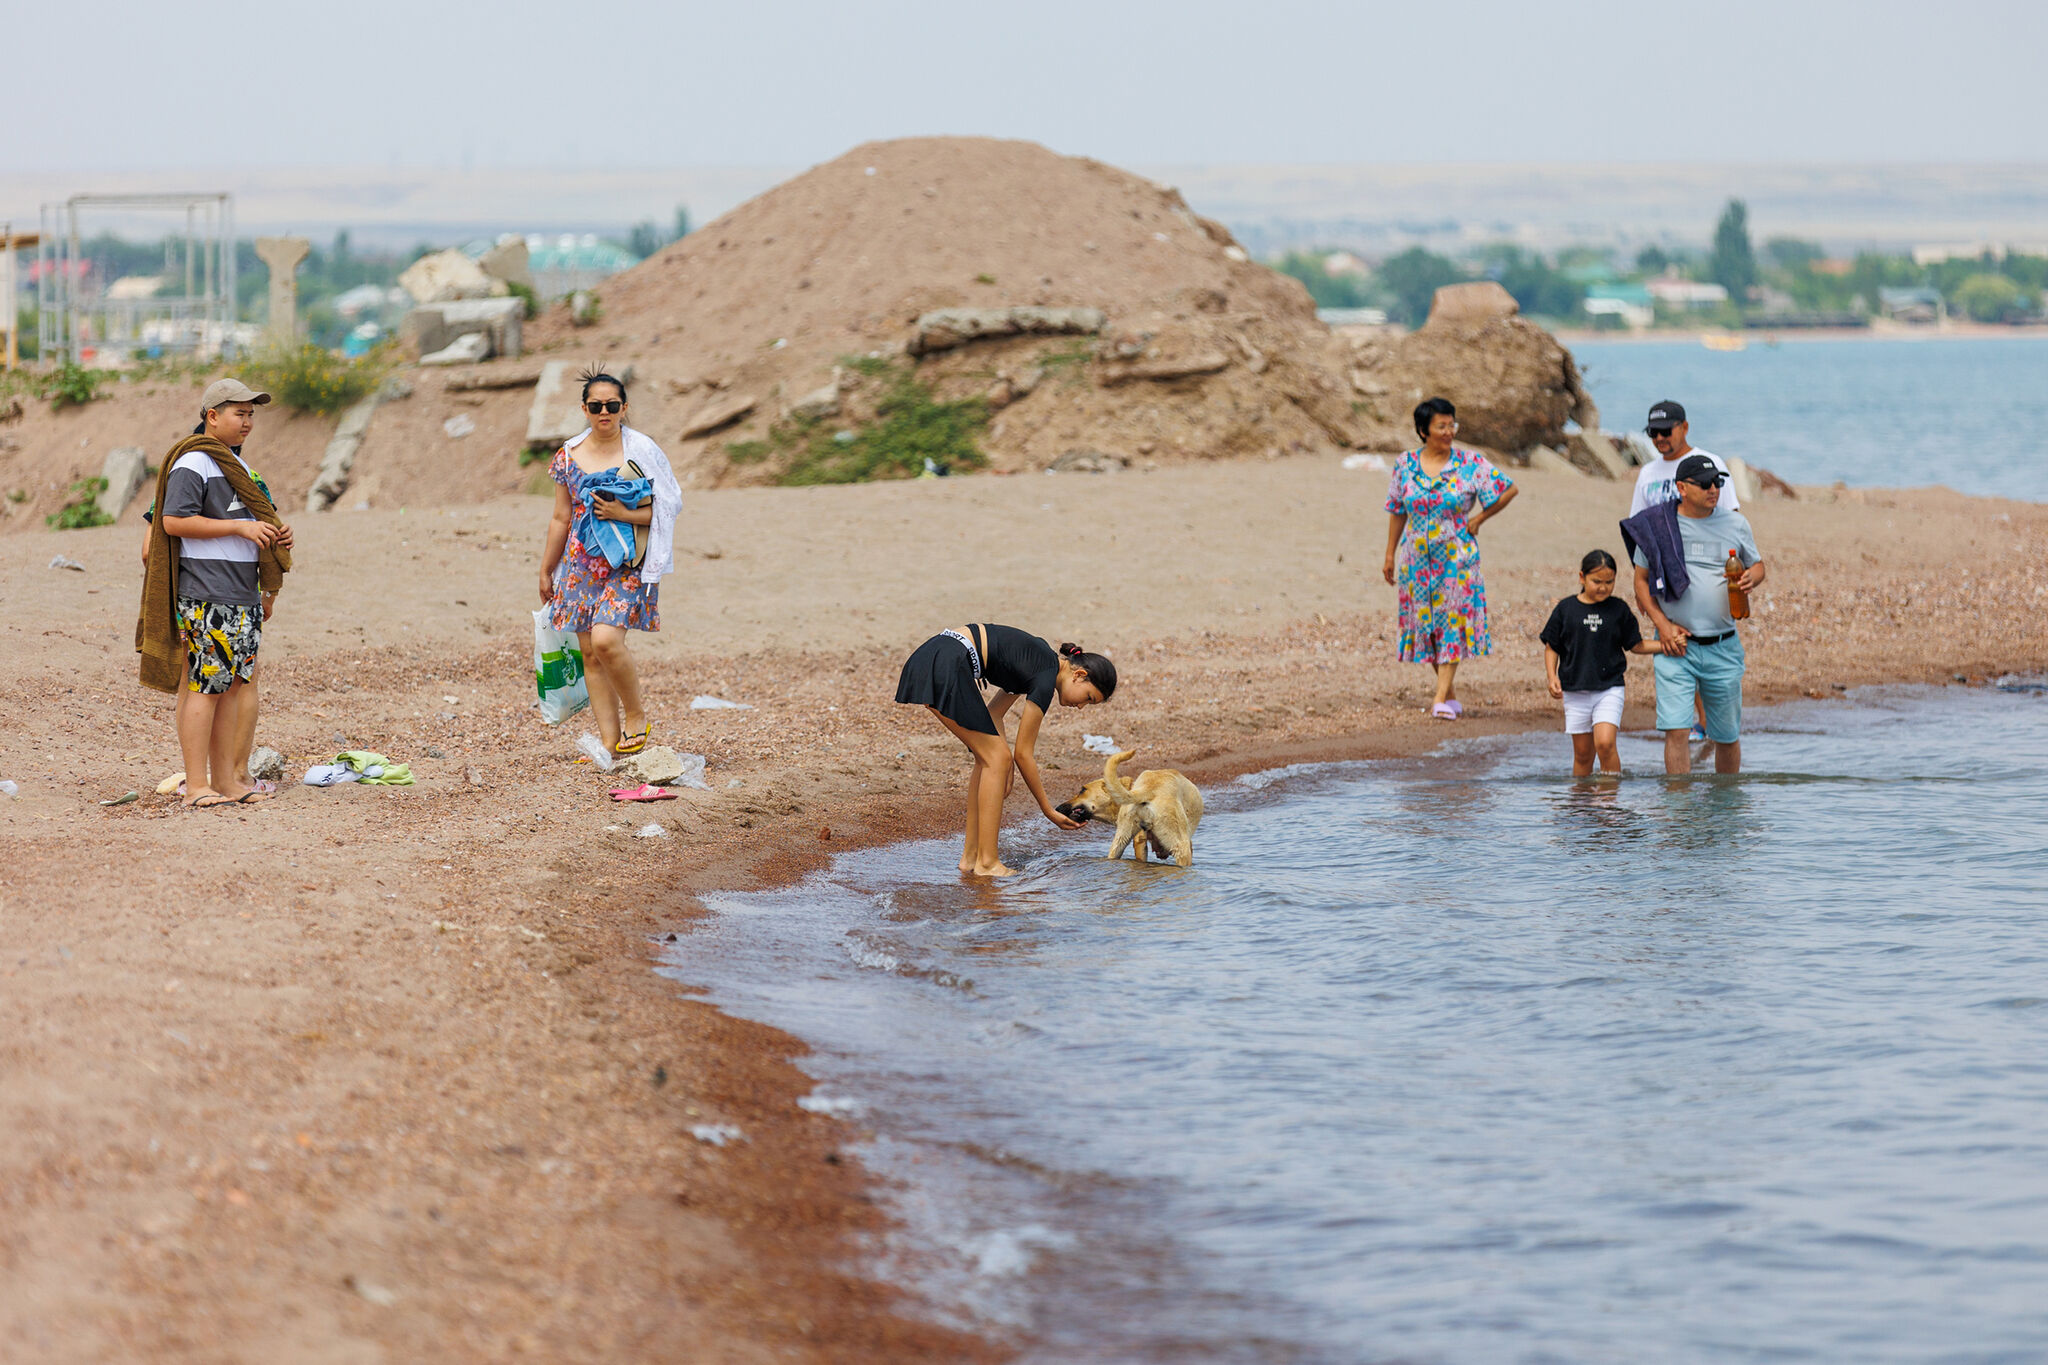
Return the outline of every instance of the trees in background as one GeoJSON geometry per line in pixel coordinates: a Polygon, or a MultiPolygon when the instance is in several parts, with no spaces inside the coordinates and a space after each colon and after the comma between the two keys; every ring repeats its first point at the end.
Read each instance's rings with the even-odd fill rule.
{"type": "Polygon", "coordinates": [[[1746,202],[1732,197],[1727,203],[1716,226],[1708,266],[1709,278],[1728,290],[1730,298],[1739,304],[1747,295],[1748,290],[1758,282],[1758,270],[1748,228],[1746,202]]]}

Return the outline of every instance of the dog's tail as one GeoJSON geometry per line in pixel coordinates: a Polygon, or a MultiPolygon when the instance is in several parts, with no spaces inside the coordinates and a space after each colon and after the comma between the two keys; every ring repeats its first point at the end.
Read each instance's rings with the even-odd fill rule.
{"type": "Polygon", "coordinates": [[[1106,762],[1103,781],[1106,791],[1119,806],[1145,804],[1137,799],[1117,773],[1120,763],[1135,756],[1134,749],[1113,754],[1106,762]]]}

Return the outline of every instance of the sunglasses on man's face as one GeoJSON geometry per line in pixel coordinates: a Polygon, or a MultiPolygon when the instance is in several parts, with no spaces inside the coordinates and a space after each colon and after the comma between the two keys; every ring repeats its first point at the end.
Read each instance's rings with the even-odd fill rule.
{"type": "Polygon", "coordinates": [[[616,414],[620,412],[623,406],[622,400],[591,400],[585,402],[584,406],[587,412],[593,415],[604,414],[616,414]]]}
{"type": "Polygon", "coordinates": [[[1673,436],[1673,429],[1669,428],[1659,429],[1652,428],[1647,431],[1650,440],[1655,441],[1668,439],[1673,436]]]}

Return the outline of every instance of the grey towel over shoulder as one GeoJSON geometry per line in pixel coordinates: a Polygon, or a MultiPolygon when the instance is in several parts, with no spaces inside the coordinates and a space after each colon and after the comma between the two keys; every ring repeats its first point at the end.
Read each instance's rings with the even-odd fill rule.
{"type": "Polygon", "coordinates": [[[1631,563],[1637,550],[1641,550],[1652,578],[1653,592],[1665,602],[1677,601],[1689,590],[1690,584],[1678,522],[1678,502],[1670,501],[1653,506],[1621,522],[1620,529],[1631,563]]]}

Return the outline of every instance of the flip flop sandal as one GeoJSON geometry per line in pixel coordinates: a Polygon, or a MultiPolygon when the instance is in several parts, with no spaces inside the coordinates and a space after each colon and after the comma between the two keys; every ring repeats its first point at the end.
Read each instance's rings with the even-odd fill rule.
{"type": "Polygon", "coordinates": [[[278,784],[274,781],[263,779],[256,779],[252,786],[252,791],[266,796],[273,795],[278,791],[278,784]]]}
{"type": "Polygon", "coordinates": [[[651,736],[652,725],[650,721],[635,735],[625,736],[614,746],[612,751],[615,755],[622,756],[638,753],[645,748],[651,736]]]}
{"type": "Polygon", "coordinates": [[[651,784],[643,784],[633,788],[612,789],[608,794],[613,801],[624,802],[655,801],[677,799],[677,794],[651,784]]]}
{"type": "Polygon", "coordinates": [[[1461,703],[1454,699],[1445,703],[1455,717],[1462,718],[1463,708],[1461,703]]]}
{"type": "Polygon", "coordinates": [[[241,797],[234,800],[236,804],[256,804],[270,799],[269,795],[253,787],[241,797]]]}
{"type": "Polygon", "coordinates": [[[229,804],[237,804],[237,800],[218,793],[209,794],[181,802],[182,808],[188,810],[206,810],[229,804]]]}
{"type": "Polygon", "coordinates": [[[1451,708],[1448,703],[1436,703],[1430,711],[1433,718],[1456,721],[1459,717],[1458,713],[1451,708]]]}

